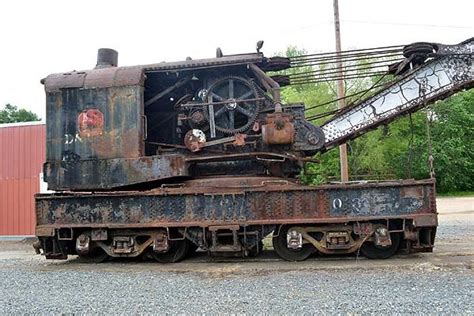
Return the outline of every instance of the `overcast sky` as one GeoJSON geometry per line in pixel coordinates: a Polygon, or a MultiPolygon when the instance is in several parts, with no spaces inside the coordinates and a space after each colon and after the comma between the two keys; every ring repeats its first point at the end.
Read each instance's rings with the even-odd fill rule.
{"type": "MultiPolygon", "coordinates": [[[[45,96],[40,80],[51,73],[88,69],[95,66],[97,48],[110,47],[119,51],[119,65],[130,65],[182,60],[187,56],[195,58],[215,57],[215,47],[221,47],[224,54],[250,52],[255,50],[256,41],[262,39],[266,41],[262,51],[269,56],[284,49],[289,45],[296,45],[309,51],[334,51],[333,0],[293,1],[212,1],[208,0],[184,1],[173,0],[159,1],[31,1],[12,0],[0,2],[0,108],[7,103],[26,108],[44,117],[45,113],[45,96]]],[[[405,44],[416,41],[429,41],[453,44],[474,36],[474,0],[410,0],[386,1],[376,0],[340,0],[340,12],[343,49],[372,47],[386,45],[405,44]]]]}

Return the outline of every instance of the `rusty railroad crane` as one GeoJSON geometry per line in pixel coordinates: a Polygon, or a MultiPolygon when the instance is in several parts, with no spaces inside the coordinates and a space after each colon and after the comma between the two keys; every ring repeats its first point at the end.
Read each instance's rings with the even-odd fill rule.
{"type": "Polygon", "coordinates": [[[338,112],[320,127],[305,119],[304,104],[281,104],[280,86],[293,83],[290,75],[270,76],[266,73],[288,69],[299,63],[286,58],[278,57],[266,58],[260,51],[263,42],[257,43],[257,53],[225,55],[218,49],[216,58],[126,67],[117,67],[117,52],[109,49],[99,49],[97,66],[91,70],[54,74],[43,79],[47,100],[47,159],[43,169],[49,189],[57,192],[36,195],[37,234],[39,242],[35,247],[49,259],[66,259],[69,254],[76,254],[92,261],[101,261],[111,257],[150,256],[161,262],[176,262],[198,247],[212,255],[256,256],[262,249],[262,239],[272,232],[274,248],[278,255],[287,260],[304,260],[314,253],[337,254],[359,251],[369,258],[388,258],[400,249],[411,252],[432,251],[437,223],[434,180],[371,182],[304,186],[295,179],[302,167],[316,152],[323,152],[379,126],[473,85],[472,62],[474,39],[455,45],[416,43],[403,48],[404,59],[388,68],[396,78],[369,97],[338,112]]]}

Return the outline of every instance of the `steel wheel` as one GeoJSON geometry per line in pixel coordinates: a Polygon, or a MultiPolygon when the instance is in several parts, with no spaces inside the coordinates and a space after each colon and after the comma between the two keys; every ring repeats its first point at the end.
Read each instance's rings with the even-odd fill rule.
{"type": "Polygon", "coordinates": [[[186,239],[182,240],[169,240],[170,247],[168,251],[164,253],[158,253],[151,250],[150,253],[153,259],[161,263],[174,263],[180,261],[184,259],[188,253],[190,249],[190,242],[186,239]]]}
{"type": "Polygon", "coordinates": [[[394,255],[398,251],[400,244],[400,233],[391,233],[390,236],[393,245],[386,247],[377,246],[371,241],[367,241],[361,246],[360,251],[364,256],[370,259],[386,259],[394,255]]]}
{"type": "Polygon", "coordinates": [[[287,234],[291,227],[292,226],[281,226],[280,230],[276,229],[273,234],[274,234],[272,240],[274,249],[279,256],[285,260],[290,261],[301,261],[305,260],[313,254],[316,250],[313,245],[308,243],[304,244],[301,249],[291,249],[287,247],[287,234]]]}
{"type": "Polygon", "coordinates": [[[101,263],[106,261],[109,257],[107,253],[101,248],[97,247],[93,249],[88,253],[86,254],[80,254],[78,255],[80,260],[84,262],[91,263],[101,263]]]}
{"type": "Polygon", "coordinates": [[[187,253],[186,258],[188,258],[196,256],[196,252],[199,247],[199,246],[194,243],[190,241],[188,241],[189,248],[187,253]]]}

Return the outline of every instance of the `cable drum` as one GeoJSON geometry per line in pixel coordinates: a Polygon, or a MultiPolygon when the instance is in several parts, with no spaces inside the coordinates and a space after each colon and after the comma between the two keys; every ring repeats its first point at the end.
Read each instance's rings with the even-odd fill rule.
{"type": "Polygon", "coordinates": [[[415,54],[422,55],[428,55],[436,52],[437,51],[437,47],[435,44],[426,42],[418,42],[405,46],[403,49],[403,56],[407,58],[408,58],[415,54]]]}

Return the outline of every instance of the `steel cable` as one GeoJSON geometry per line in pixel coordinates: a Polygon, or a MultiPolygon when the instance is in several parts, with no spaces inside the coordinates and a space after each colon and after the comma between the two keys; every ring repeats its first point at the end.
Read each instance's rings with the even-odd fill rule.
{"type": "Polygon", "coordinates": [[[371,86],[369,88],[359,92],[351,94],[341,98],[336,99],[320,104],[306,108],[305,111],[307,111],[319,107],[336,102],[337,101],[355,96],[360,95],[358,99],[345,107],[341,109],[337,109],[317,114],[307,117],[308,120],[313,121],[317,119],[341,112],[342,110],[346,110],[360,101],[364,95],[365,95],[370,91],[380,88],[385,87],[388,83],[379,84],[385,78],[386,74],[380,78],[371,86]]]}
{"type": "MultiPolygon", "coordinates": [[[[378,80],[367,89],[339,98],[326,102],[308,107],[304,112],[317,108],[345,99],[359,96],[356,102],[360,101],[368,92],[385,86],[387,84],[380,84],[387,74],[387,67],[403,60],[403,45],[395,45],[391,46],[361,49],[349,50],[339,52],[319,53],[309,54],[289,57],[291,68],[300,68],[304,67],[309,68],[308,70],[287,74],[290,80],[291,85],[295,85],[314,84],[339,80],[343,80],[374,77],[381,76],[378,80]],[[337,67],[330,67],[337,62],[341,62],[343,66],[337,67]],[[314,66],[319,66],[316,70],[314,66]],[[330,66],[326,68],[323,66],[330,66]]],[[[308,116],[307,119],[311,121],[341,112],[340,108],[308,116]]]]}
{"type": "Polygon", "coordinates": [[[362,53],[346,55],[341,55],[327,56],[314,58],[294,59],[294,57],[289,57],[291,63],[294,64],[300,64],[315,61],[324,61],[341,60],[354,59],[371,57],[376,56],[399,55],[403,52],[400,50],[391,50],[393,51],[379,52],[362,53]]]}
{"type": "Polygon", "coordinates": [[[340,80],[340,79],[345,80],[350,79],[365,78],[374,77],[385,74],[387,72],[385,71],[375,71],[373,72],[369,72],[362,74],[357,74],[345,76],[334,76],[324,77],[314,78],[310,78],[307,80],[300,79],[291,83],[291,85],[297,85],[314,83],[325,82],[340,80]]]}
{"type": "MultiPolygon", "coordinates": [[[[378,47],[372,48],[358,49],[342,51],[340,52],[339,53],[341,55],[350,54],[354,52],[357,54],[357,53],[361,53],[366,54],[371,51],[381,51],[381,52],[393,50],[402,51],[404,46],[405,45],[395,45],[393,46],[378,47]]],[[[325,53],[316,53],[291,57],[289,58],[291,59],[308,58],[306,57],[319,56],[338,55],[338,53],[338,52],[327,52],[325,53]]]]}
{"type": "Polygon", "coordinates": [[[337,98],[330,101],[325,102],[320,104],[315,105],[305,108],[305,112],[310,110],[324,106],[330,104],[335,103],[335,102],[349,98],[360,95],[360,94],[364,94],[371,90],[372,89],[377,89],[386,86],[386,83],[382,84],[374,85],[368,89],[350,94],[343,97],[337,98]]]}
{"type": "Polygon", "coordinates": [[[377,73],[381,72],[386,73],[388,69],[383,68],[391,65],[389,64],[386,64],[373,67],[364,67],[352,69],[344,70],[341,77],[341,71],[316,72],[311,74],[307,74],[301,75],[299,74],[295,76],[289,74],[289,79],[292,84],[297,82],[304,81],[318,80],[324,78],[329,78],[338,77],[343,79],[350,76],[359,75],[363,76],[366,75],[370,76],[372,73],[377,72],[377,73]]]}
{"type": "Polygon", "coordinates": [[[356,71],[368,69],[379,68],[389,66],[394,63],[404,59],[400,58],[398,59],[383,60],[357,64],[348,65],[340,68],[339,67],[323,69],[316,69],[309,71],[299,72],[288,74],[292,78],[301,77],[304,75],[310,75],[318,73],[323,74],[342,71],[356,71]],[[362,67],[367,66],[369,67],[362,67]]]}
{"type": "MultiPolygon", "coordinates": [[[[349,62],[366,61],[371,59],[390,58],[396,57],[400,58],[404,57],[400,54],[396,53],[396,54],[379,55],[375,55],[356,57],[345,59],[341,59],[341,62],[345,63],[349,62]]],[[[324,65],[333,64],[337,62],[339,60],[335,59],[330,59],[332,60],[322,61],[313,61],[311,60],[305,63],[303,63],[291,64],[291,68],[306,67],[318,65],[324,65]]]]}

